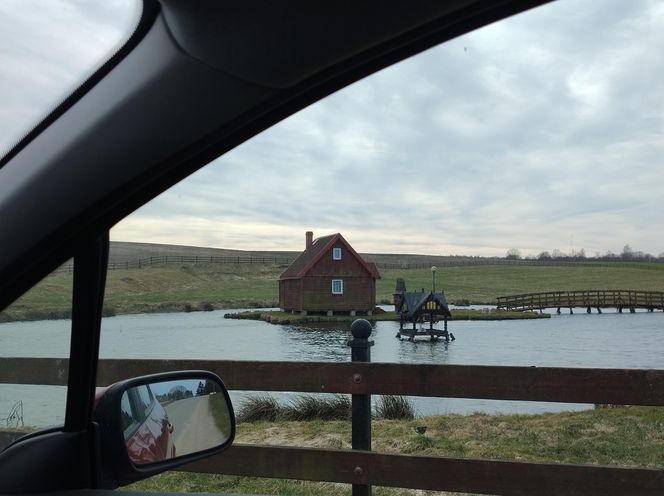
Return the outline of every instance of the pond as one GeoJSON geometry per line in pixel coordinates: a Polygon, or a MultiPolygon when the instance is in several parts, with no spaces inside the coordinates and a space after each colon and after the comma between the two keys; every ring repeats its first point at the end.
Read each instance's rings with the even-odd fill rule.
{"type": "MultiPolygon", "coordinates": [[[[453,321],[448,326],[457,338],[455,342],[404,341],[394,338],[399,327],[397,322],[377,322],[373,330],[372,362],[501,365],[618,368],[662,368],[664,353],[664,312],[619,313],[610,310],[601,314],[578,311],[573,314],[554,315],[549,319],[509,321],[453,321]]],[[[350,351],[346,343],[350,336],[348,324],[307,326],[275,325],[257,321],[223,319],[226,311],[130,315],[105,318],[102,324],[101,358],[182,358],[197,359],[350,361],[350,351]]],[[[0,356],[43,356],[62,357],[68,354],[68,321],[45,321],[0,324],[0,356]],[[30,340],[31,349],[25,349],[25,338],[30,340]]],[[[588,408],[593,405],[442,398],[412,398],[419,415],[447,412],[530,413],[588,408]]],[[[64,388],[0,385],[0,418],[18,398],[23,401],[26,420],[31,426],[53,424],[53,413],[48,413],[55,403],[63,413],[64,388]]],[[[246,395],[255,393],[232,392],[237,407],[246,395]]],[[[292,396],[288,393],[277,393],[277,397],[285,402],[292,396]]]]}

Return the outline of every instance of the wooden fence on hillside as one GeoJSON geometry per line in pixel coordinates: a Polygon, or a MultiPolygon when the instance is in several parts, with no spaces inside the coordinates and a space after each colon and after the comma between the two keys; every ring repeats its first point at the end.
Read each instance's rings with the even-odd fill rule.
{"type": "MultiPolygon", "coordinates": [[[[106,385],[131,377],[160,372],[193,369],[208,370],[220,375],[230,390],[271,391],[290,391],[314,393],[379,394],[466,398],[664,406],[664,371],[657,370],[445,365],[426,365],[346,362],[274,362],[189,360],[142,360],[104,359],[99,362],[98,385],[106,385]]],[[[656,469],[497,460],[387,454],[366,451],[235,444],[227,452],[181,467],[182,471],[386,486],[442,491],[456,491],[487,494],[592,495],[621,494],[660,495],[664,493],[664,471],[656,469]]],[[[0,363],[0,383],[56,385],[61,386],[67,383],[68,360],[52,358],[1,358],[0,363]]]]}
{"type": "MultiPolygon", "coordinates": [[[[266,256],[259,257],[245,256],[153,256],[134,260],[114,261],[109,261],[108,266],[108,270],[120,270],[137,269],[163,265],[200,265],[223,264],[247,264],[278,265],[287,266],[291,264],[294,259],[288,257],[266,256]]],[[[72,261],[68,261],[52,273],[73,272],[74,265],[72,261]]]]}
{"type": "MultiPolygon", "coordinates": [[[[578,267],[582,266],[615,268],[629,266],[641,268],[650,268],[647,264],[639,262],[625,262],[621,261],[613,262],[538,260],[518,260],[490,259],[459,259],[437,260],[426,262],[399,262],[395,263],[381,262],[374,262],[379,269],[390,270],[430,269],[433,264],[437,267],[492,266],[557,266],[578,267]]],[[[111,260],[108,264],[108,270],[124,270],[145,268],[153,266],[174,265],[247,264],[276,265],[286,267],[294,261],[294,257],[274,256],[170,256],[154,256],[131,260],[111,260]]],[[[73,273],[73,262],[69,261],[51,273],[73,273]]]]}

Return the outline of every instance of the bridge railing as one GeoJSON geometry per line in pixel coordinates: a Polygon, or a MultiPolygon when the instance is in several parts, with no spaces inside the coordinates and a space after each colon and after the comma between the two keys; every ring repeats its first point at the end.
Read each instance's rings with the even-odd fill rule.
{"type": "MultiPolygon", "coordinates": [[[[220,375],[230,390],[269,391],[290,391],[314,393],[377,394],[490,399],[664,406],[664,370],[438,365],[341,362],[266,362],[244,361],[105,359],[99,361],[98,384],[103,386],[131,377],[160,372],[193,369],[209,370],[220,375]]],[[[235,444],[227,452],[181,467],[182,471],[370,485],[378,485],[438,491],[455,491],[486,494],[541,495],[568,494],[623,494],[660,495],[664,493],[664,473],[657,469],[461,458],[388,454],[366,451],[235,444]]],[[[0,363],[0,383],[20,384],[67,385],[68,360],[53,358],[1,358],[0,363]]]]}
{"type": "Polygon", "coordinates": [[[658,291],[629,290],[619,289],[608,289],[606,290],[589,290],[557,291],[501,296],[497,298],[497,308],[508,310],[530,310],[550,308],[593,307],[606,308],[633,308],[664,309],[664,292],[658,291]]]}

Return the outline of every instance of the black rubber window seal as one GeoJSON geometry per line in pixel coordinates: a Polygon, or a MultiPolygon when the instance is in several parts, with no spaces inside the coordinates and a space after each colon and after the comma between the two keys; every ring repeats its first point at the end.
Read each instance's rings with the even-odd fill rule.
{"type": "Polygon", "coordinates": [[[70,108],[113,69],[116,65],[134,49],[150,29],[160,10],[157,0],[143,0],[143,6],[140,19],[135,29],[126,42],[88,78],[34,127],[2,157],[0,157],[0,170],[32,141],[70,108]]]}
{"type": "Polygon", "coordinates": [[[106,231],[99,235],[88,238],[79,246],[74,256],[74,276],[70,349],[66,408],[64,428],[64,432],[78,432],[90,429],[95,392],[102,312],[107,271],[109,247],[109,232],[106,231]]]}

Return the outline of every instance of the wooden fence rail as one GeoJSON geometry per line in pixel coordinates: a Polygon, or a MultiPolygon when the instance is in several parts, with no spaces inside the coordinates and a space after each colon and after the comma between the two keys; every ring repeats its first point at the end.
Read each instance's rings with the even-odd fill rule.
{"type": "MultiPolygon", "coordinates": [[[[218,373],[231,390],[328,392],[354,394],[405,394],[415,396],[430,396],[586,403],[609,403],[664,406],[664,370],[480,366],[454,365],[421,365],[380,363],[280,362],[176,360],[104,359],[99,362],[98,385],[106,385],[127,378],[151,373],[188,369],[203,369],[218,373]]],[[[625,494],[660,495],[664,493],[664,471],[655,469],[627,468],[599,466],[381,454],[373,452],[246,445],[237,444],[222,454],[187,465],[179,469],[185,471],[403,487],[432,490],[514,495],[537,494],[548,495],[561,494],[582,495],[625,494]]],[[[67,385],[68,360],[53,358],[1,358],[0,363],[0,383],[58,385],[67,385]]]]}
{"type": "MultiPolygon", "coordinates": [[[[128,378],[160,372],[183,370],[208,370],[219,375],[230,390],[399,395],[507,400],[664,406],[664,370],[493,366],[330,362],[170,360],[118,359],[101,359],[98,370],[98,385],[103,386],[128,378]]],[[[51,358],[2,358],[0,362],[0,383],[55,385],[67,385],[68,360],[51,358]]]]}
{"type": "MultiPolygon", "coordinates": [[[[114,261],[108,261],[108,270],[123,270],[145,268],[157,265],[191,265],[214,264],[258,264],[289,265],[295,259],[287,257],[263,256],[265,257],[242,256],[152,256],[144,258],[132,260],[114,261]]],[[[69,261],[51,273],[69,273],[73,272],[73,262],[69,261]]]]}
{"type": "Polygon", "coordinates": [[[664,488],[664,471],[650,469],[624,468],[590,465],[520,462],[512,461],[384,454],[362,451],[295,448],[235,444],[225,453],[196,462],[179,470],[192,472],[335,482],[340,483],[365,484],[439,491],[454,491],[485,494],[499,494],[520,496],[549,495],[585,496],[592,495],[661,495],[664,488]]]}

